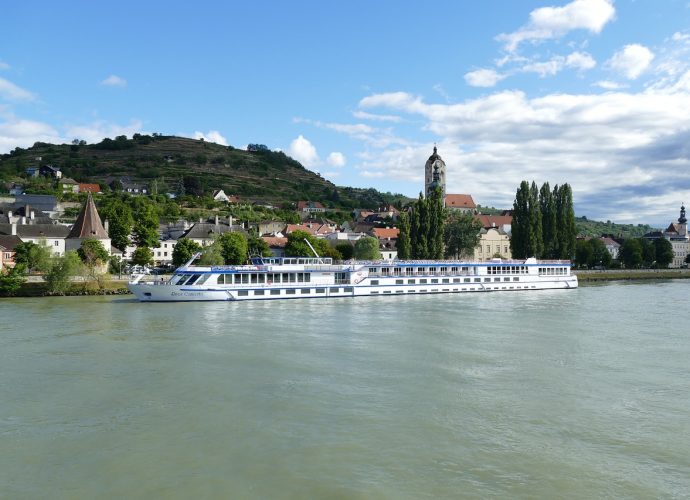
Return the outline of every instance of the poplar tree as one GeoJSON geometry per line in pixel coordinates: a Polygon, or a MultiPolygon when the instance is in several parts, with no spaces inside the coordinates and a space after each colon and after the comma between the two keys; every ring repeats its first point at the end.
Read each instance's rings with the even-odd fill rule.
{"type": "Polygon", "coordinates": [[[542,216],[539,201],[539,192],[536,184],[533,180],[529,192],[528,205],[530,230],[529,231],[528,256],[539,257],[543,254],[542,216]]]}
{"type": "Polygon", "coordinates": [[[429,217],[428,246],[428,255],[426,258],[437,260],[443,259],[444,247],[444,243],[443,239],[444,231],[444,216],[443,199],[441,189],[437,188],[426,201],[428,205],[429,217]]]}
{"type": "Polygon", "coordinates": [[[556,199],[558,234],[558,258],[563,259],[572,259],[575,254],[576,236],[577,232],[576,228],[571,186],[566,183],[559,187],[554,187],[554,194],[556,199]]]}
{"type": "Polygon", "coordinates": [[[429,209],[427,200],[420,194],[419,199],[417,203],[416,210],[418,214],[419,224],[418,222],[417,245],[417,251],[414,258],[419,259],[428,259],[429,251],[428,239],[430,223],[429,218],[429,209]]]}
{"type": "Polygon", "coordinates": [[[511,225],[511,253],[514,258],[523,259],[527,257],[530,226],[529,207],[529,186],[527,181],[522,181],[517,191],[513,206],[513,217],[511,225]]]}
{"type": "Polygon", "coordinates": [[[411,253],[410,217],[405,213],[401,213],[398,224],[399,232],[397,243],[398,258],[402,260],[410,259],[411,253]]]}
{"type": "Polygon", "coordinates": [[[549,183],[545,181],[540,190],[540,208],[542,216],[542,226],[543,242],[544,248],[542,254],[542,258],[551,259],[555,259],[558,255],[556,250],[557,246],[558,230],[556,208],[553,193],[551,192],[549,183]]]}

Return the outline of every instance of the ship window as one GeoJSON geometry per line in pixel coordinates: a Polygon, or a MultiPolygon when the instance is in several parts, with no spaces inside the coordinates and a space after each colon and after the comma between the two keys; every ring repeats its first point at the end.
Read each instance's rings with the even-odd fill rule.
{"type": "Polygon", "coordinates": [[[474,278],[474,282],[478,283],[481,282],[481,278],[474,278]]]}
{"type": "Polygon", "coordinates": [[[471,279],[469,278],[464,278],[463,282],[466,283],[472,282],[471,281],[471,279]]]}
{"type": "Polygon", "coordinates": [[[195,274],[191,276],[188,281],[183,284],[187,285],[191,285],[195,283],[199,278],[202,275],[198,274],[195,274]]]}
{"type": "Polygon", "coordinates": [[[506,282],[510,281],[510,277],[504,277],[504,281],[506,282]]]}
{"type": "Polygon", "coordinates": [[[197,282],[196,284],[199,285],[205,283],[211,275],[212,274],[203,274],[197,282]]]}
{"type": "Polygon", "coordinates": [[[310,294],[311,290],[308,288],[302,288],[300,293],[303,294],[310,294]]]}
{"type": "Polygon", "coordinates": [[[344,290],[345,293],[353,293],[353,287],[345,287],[344,290]]]}
{"type": "Polygon", "coordinates": [[[431,283],[433,284],[437,284],[438,283],[438,279],[431,279],[431,283]]]}
{"type": "Polygon", "coordinates": [[[296,290],[294,289],[287,289],[286,292],[287,295],[294,295],[296,294],[296,290]]]}
{"type": "Polygon", "coordinates": [[[404,280],[402,279],[396,279],[395,283],[398,285],[403,284],[404,282],[404,280]]]}
{"type": "Polygon", "coordinates": [[[254,295],[264,295],[265,291],[263,290],[256,290],[255,292],[254,290],[254,295]]]}
{"type": "Polygon", "coordinates": [[[280,295],[281,291],[282,290],[276,289],[272,289],[274,290],[270,290],[270,294],[273,295],[280,295]]]}
{"type": "Polygon", "coordinates": [[[317,294],[323,294],[325,293],[325,289],[323,288],[318,288],[315,290],[317,294]]]}
{"type": "Polygon", "coordinates": [[[493,281],[497,282],[500,282],[500,278],[498,277],[493,279],[495,280],[493,281]]]}
{"type": "Polygon", "coordinates": [[[248,284],[249,282],[249,275],[247,274],[243,274],[241,275],[242,279],[242,283],[244,284],[248,284]]]}
{"type": "Polygon", "coordinates": [[[333,287],[328,290],[332,293],[339,293],[340,291],[341,290],[337,287],[333,287]]]}
{"type": "Polygon", "coordinates": [[[513,281],[519,281],[519,277],[513,277],[513,281]]]}
{"type": "Polygon", "coordinates": [[[239,296],[248,296],[249,294],[250,293],[246,290],[240,290],[238,293],[239,296]]]}
{"type": "Polygon", "coordinates": [[[258,282],[258,275],[256,273],[252,273],[251,276],[251,283],[253,284],[257,284],[258,282]]]}
{"type": "Polygon", "coordinates": [[[369,273],[372,274],[376,274],[378,271],[378,269],[376,268],[369,268],[369,273]]]}
{"type": "Polygon", "coordinates": [[[265,283],[266,275],[264,274],[259,274],[258,277],[258,283],[262,283],[261,284],[265,283]]]}
{"type": "Polygon", "coordinates": [[[420,279],[419,282],[421,284],[425,284],[427,283],[427,279],[420,279]]]}
{"type": "Polygon", "coordinates": [[[442,283],[450,283],[450,280],[448,279],[442,279],[442,283]]]}
{"type": "Polygon", "coordinates": [[[379,284],[379,280],[371,280],[371,285],[377,285],[379,284]]]}
{"type": "Polygon", "coordinates": [[[415,279],[408,279],[407,283],[410,284],[415,284],[415,279]]]}
{"type": "Polygon", "coordinates": [[[491,278],[484,278],[485,283],[486,282],[490,282],[491,280],[491,278]]]}
{"type": "Polygon", "coordinates": [[[410,267],[409,267],[405,269],[405,274],[409,276],[414,274],[414,269],[410,267]]]}

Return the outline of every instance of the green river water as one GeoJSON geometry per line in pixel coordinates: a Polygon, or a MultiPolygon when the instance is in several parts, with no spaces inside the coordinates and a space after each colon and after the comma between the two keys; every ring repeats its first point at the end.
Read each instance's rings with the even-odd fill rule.
{"type": "Polygon", "coordinates": [[[128,297],[89,297],[0,299],[0,499],[102,499],[309,498],[342,499],[495,498],[687,498],[690,494],[690,329],[688,325],[689,281],[644,284],[612,284],[562,291],[228,303],[139,304],[128,297]]]}

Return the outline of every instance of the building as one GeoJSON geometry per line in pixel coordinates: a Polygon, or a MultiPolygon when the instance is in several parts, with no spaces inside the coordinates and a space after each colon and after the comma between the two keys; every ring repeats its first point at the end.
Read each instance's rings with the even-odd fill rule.
{"type": "Polygon", "coordinates": [[[78,186],[78,192],[83,193],[85,192],[94,194],[102,192],[101,191],[100,186],[99,184],[89,183],[79,183],[78,186]]]}
{"type": "Polygon", "coordinates": [[[228,202],[230,201],[229,197],[226,195],[222,189],[218,189],[220,190],[214,190],[212,194],[212,197],[215,201],[228,202]]]}
{"type": "Polygon", "coordinates": [[[79,193],[79,183],[73,179],[65,177],[59,181],[59,185],[63,193],[79,193]]]}
{"type": "Polygon", "coordinates": [[[494,258],[511,259],[512,255],[510,245],[510,236],[502,229],[498,227],[491,227],[480,229],[480,239],[478,244],[474,251],[474,260],[481,262],[490,260],[494,258]]]}
{"type": "Polygon", "coordinates": [[[461,212],[466,213],[475,213],[476,209],[476,205],[471,195],[467,194],[447,194],[444,198],[444,206],[449,209],[453,211],[461,212]]]}
{"type": "Polygon", "coordinates": [[[685,206],[681,204],[680,215],[677,222],[671,223],[663,233],[664,237],[670,241],[672,245],[674,256],[673,261],[669,267],[675,268],[679,268],[687,266],[685,261],[690,252],[690,237],[687,228],[687,222],[685,210],[685,206]]]}
{"type": "Polygon", "coordinates": [[[92,195],[88,193],[87,200],[65,240],[65,247],[66,251],[73,250],[77,250],[81,247],[83,240],[94,239],[100,241],[106,251],[111,255],[111,240],[99,217],[92,195]]]}
{"type": "Polygon", "coordinates": [[[299,201],[297,205],[298,211],[304,214],[322,213],[326,211],[325,207],[319,202],[305,201],[299,201]]]}
{"type": "Polygon", "coordinates": [[[5,268],[14,267],[15,261],[14,263],[15,247],[22,242],[19,237],[10,235],[0,234],[0,273],[5,268]]]}
{"type": "Polygon", "coordinates": [[[620,247],[621,245],[616,241],[610,237],[602,236],[600,239],[605,246],[607,250],[611,256],[613,260],[617,260],[619,255],[620,247]]]}
{"type": "Polygon", "coordinates": [[[440,187],[443,196],[445,196],[446,190],[446,164],[437,152],[437,147],[434,146],[432,155],[430,156],[425,165],[425,196],[429,197],[436,187],[440,187]]]}

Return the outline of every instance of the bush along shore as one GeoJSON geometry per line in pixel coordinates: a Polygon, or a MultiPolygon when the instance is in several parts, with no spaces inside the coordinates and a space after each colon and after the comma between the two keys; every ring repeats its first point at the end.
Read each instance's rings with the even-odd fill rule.
{"type": "Polygon", "coordinates": [[[48,289],[47,284],[43,282],[26,282],[22,284],[16,292],[10,295],[14,297],[32,297],[55,296],[118,295],[131,294],[122,281],[106,281],[99,283],[91,280],[86,282],[72,282],[64,293],[51,293],[48,289]]]}
{"type": "Polygon", "coordinates": [[[578,277],[579,284],[584,285],[601,282],[610,281],[642,281],[657,280],[680,279],[690,279],[690,269],[618,269],[616,270],[575,270],[573,271],[578,277]]]}

